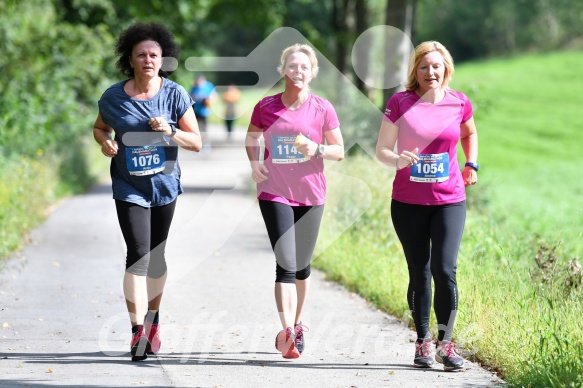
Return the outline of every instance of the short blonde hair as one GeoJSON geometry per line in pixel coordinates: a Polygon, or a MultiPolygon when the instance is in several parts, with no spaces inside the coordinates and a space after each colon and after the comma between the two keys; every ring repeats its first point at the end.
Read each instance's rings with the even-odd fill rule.
{"type": "Polygon", "coordinates": [[[299,52],[303,53],[308,56],[312,69],[312,77],[315,78],[319,72],[318,61],[314,49],[310,46],[305,44],[301,44],[297,43],[284,49],[280,60],[280,64],[277,69],[280,74],[282,74],[284,68],[287,60],[290,55],[299,52]]]}
{"type": "Polygon", "coordinates": [[[415,52],[410,58],[408,75],[406,87],[407,90],[415,90],[419,88],[419,83],[417,79],[416,72],[419,65],[424,56],[429,53],[435,51],[439,52],[443,56],[445,68],[443,85],[446,89],[449,83],[452,79],[454,72],[454,64],[452,56],[446,48],[440,43],[436,41],[427,41],[421,43],[415,48],[415,52]]]}

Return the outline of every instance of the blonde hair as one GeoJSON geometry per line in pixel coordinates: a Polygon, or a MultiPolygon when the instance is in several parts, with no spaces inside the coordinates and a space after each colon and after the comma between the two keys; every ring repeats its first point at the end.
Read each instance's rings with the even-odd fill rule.
{"type": "Polygon", "coordinates": [[[419,85],[416,74],[417,69],[424,56],[429,53],[435,51],[439,52],[444,58],[445,71],[444,74],[443,85],[446,89],[454,74],[454,64],[452,56],[446,48],[440,43],[436,41],[427,41],[419,44],[415,49],[414,55],[411,56],[409,66],[406,88],[408,90],[414,90],[418,89],[419,85]]]}
{"type": "Polygon", "coordinates": [[[277,69],[277,70],[281,75],[284,68],[287,60],[290,55],[299,52],[304,53],[308,57],[311,64],[312,70],[312,78],[316,77],[319,71],[318,62],[314,49],[310,46],[305,44],[301,44],[297,43],[284,49],[280,60],[280,64],[277,69]]]}

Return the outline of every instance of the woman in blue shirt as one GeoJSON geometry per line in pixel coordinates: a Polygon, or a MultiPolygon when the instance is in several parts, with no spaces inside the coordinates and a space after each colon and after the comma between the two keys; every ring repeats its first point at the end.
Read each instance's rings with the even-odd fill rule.
{"type": "Polygon", "coordinates": [[[178,58],[179,48],[170,32],[163,25],[137,23],[125,30],[116,41],[117,67],[127,79],[113,85],[106,90],[99,101],[99,114],[94,125],[94,137],[106,157],[112,158],[110,169],[113,191],[119,223],[127,246],[126,267],[123,282],[124,293],[132,327],[131,353],[133,362],[146,359],[148,353],[156,353],[160,347],[159,307],[167,275],[165,256],[165,246],[174,212],[177,196],[182,193],[177,146],[198,152],[202,146],[201,137],[192,107],[194,102],[184,88],[165,77],[173,72],[172,60],[165,67],[164,58],[178,58]]]}

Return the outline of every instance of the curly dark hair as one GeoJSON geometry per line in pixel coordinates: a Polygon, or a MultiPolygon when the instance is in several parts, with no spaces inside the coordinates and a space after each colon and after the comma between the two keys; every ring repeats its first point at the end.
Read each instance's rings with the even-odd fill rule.
{"type": "MultiPolygon", "coordinates": [[[[132,53],[134,46],[139,43],[148,40],[156,41],[160,46],[162,50],[162,57],[172,57],[178,60],[180,49],[178,45],[174,40],[173,34],[164,26],[156,23],[136,23],[121,33],[116,42],[115,51],[118,56],[118,60],[115,65],[122,74],[130,78],[134,78],[134,69],[131,67],[129,59],[132,53]]],[[[166,77],[173,73],[173,70],[166,70],[163,65],[159,72],[160,76],[166,77]]]]}

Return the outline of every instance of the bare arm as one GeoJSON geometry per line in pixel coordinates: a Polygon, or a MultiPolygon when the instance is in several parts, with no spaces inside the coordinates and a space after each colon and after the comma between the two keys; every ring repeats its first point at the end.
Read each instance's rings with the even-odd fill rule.
{"type": "Polygon", "coordinates": [[[344,159],[344,147],[343,138],[339,126],[337,128],[324,132],[326,143],[324,151],[320,156],[325,159],[332,160],[340,161],[344,159]]]}
{"type": "Polygon", "coordinates": [[[175,135],[172,139],[175,143],[185,149],[197,152],[202,149],[202,141],[197,121],[192,107],[191,106],[179,120],[178,124],[181,130],[177,130],[175,135]]]}
{"type": "Polygon", "coordinates": [[[95,141],[101,146],[101,150],[104,155],[108,157],[112,157],[116,155],[118,150],[118,146],[117,142],[112,139],[111,134],[113,131],[113,129],[103,121],[99,113],[94,124],[93,133],[95,141]]]}
{"type": "MultiPolygon", "coordinates": [[[[344,147],[342,135],[338,126],[337,128],[324,132],[325,141],[324,152],[319,155],[324,159],[340,161],[344,158],[344,147]]],[[[305,137],[303,137],[300,142],[296,141],[294,144],[297,150],[305,156],[310,157],[315,156],[318,150],[319,144],[305,137]]]]}
{"type": "MultiPolygon", "coordinates": [[[[477,163],[478,151],[478,135],[473,116],[460,126],[460,140],[465,157],[467,162],[477,163]]],[[[470,167],[465,167],[462,173],[465,186],[474,185],[477,181],[477,171],[470,167]]]]}
{"type": "Polygon", "coordinates": [[[171,126],[169,125],[164,117],[155,117],[150,119],[149,123],[153,131],[161,132],[167,136],[171,136],[173,142],[184,149],[198,152],[202,147],[202,142],[196,119],[192,107],[190,107],[178,121],[179,130],[178,127],[173,135],[171,126]]]}
{"type": "Polygon", "coordinates": [[[400,155],[394,152],[395,145],[398,137],[399,127],[388,120],[383,120],[379,133],[376,149],[376,158],[382,163],[389,166],[395,166],[397,170],[412,165],[418,161],[418,157],[416,154],[420,151],[416,148],[410,151],[404,150],[400,155]]]}
{"type": "Polygon", "coordinates": [[[268,169],[259,161],[260,151],[260,139],[263,134],[262,130],[250,123],[245,140],[245,144],[246,152],[252,168],[252,177],[257,184],[268,179],[268,169]]]}

